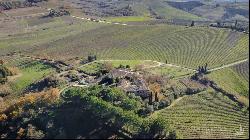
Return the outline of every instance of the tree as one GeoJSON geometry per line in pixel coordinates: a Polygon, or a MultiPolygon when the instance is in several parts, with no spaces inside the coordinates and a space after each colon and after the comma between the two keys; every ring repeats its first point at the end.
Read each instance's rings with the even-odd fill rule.
{"type": "Polygon", "coordinates": [[[176,132],[177,131],[171,131],[170,133],[169,131],[169,135],[168,138],[171,139],[178,139],[179,137],[176,132]]]}
{"type": "Polygon", "coordinates": [[[114,69],[113,64],[110,62],[104,62],[103,66],[102,70],[103,68],[103,71],[107,72],[107,73],[114,69]]]}
{"type": "Polygon", "coordinates": [[[97,60],[96,55],[89,55],[88,58],[88,62],[92,62],[96,60],[96,58],[97,60]]]}
{"type": "Polygon", "coordinates": [[[143,69],[143,65],[139,64],[140,65],[135,65],[135,70],[137,71],[141,71],[143,69]]]}
{"type": "Polygon", "coordinates": [[[148,105],[146,108],[146,113],[148,113],[149,114],[154,112],[154,106],[152,105],[148,105]]]}
{"type": "Polygon", "coordinates": [[[39,130],[36,130],[38,129],[34,126],[30,124],[28,124],[27,137],[27,138],[34,139],[40,139],[44,138],[45,134],[44,135],[43,131],[39,130]]]}
{"type": "Polygon", "coordinates": [[[238,21],[236,19],[234,28],[237,29],[237,25],[238,21]]]}
{"type": "Polygon", "coordinates": [[[120,64],[118,68],[125,68],[125,66],[121,64],[120,64]]]}
{"type": "Polygon", "coordinates": [[[218,20],[217,25],[217,27],[221,27],[221,24],[218,20]]]}
{"type": "Polygon", "coordinates": [[[162,118],[157,117],[157,118],[152,119],[154,118],[147,119],[144,121],[143,122],[140,128],[142,128],[141,129],[137,137],[135,138],[150,139],[165,139],[169,138],[171,130],[167,121],[162,118]]]}
{"type": "Polygon", "coordinates": [[[155,86],[158,84],[159,85],[163,85],[165,81],[164,80],[162,76],[158,75],[150,75],[145,78],[148,85],[150,86],[150,84],[154,84],[151,86],[155,86]],[[154,85],[155,83],[156,85],[154,85]]]}
{"type": "Polygon", "coordinates": [[[159,101],[158,94],[159,93],[155,93],[155,102],[158,102],[159,101]]]}
{"type": "Polygon", "coordinates": [[[155,84],[151,84],[150,83],[149,88],[154,94],[160,94],[161,90],[161,86],[157,83],[153,83],[155,84]]]}
{"type": "Polygon", "coordinates": [[[4,61],[0,59],[0,65],[3,65],[4,63],[4,61]]]}
{"type": "Polygon", "coordinates": [[[205,71],[206,73],[208,69],[207,68],[208,64],[206,62],[205,67],[205,71]]]}
{"type": "Polygon", "coordinates": [[[191,27],[195,25],[195,22],[193,21],[192,20],[191,27]]]}
{"type": "Polygon", "coordinates": [[[153,95],[151,91],[150,93],[149,100],[149,104],[152,105],[153,99],[153,95]]]}

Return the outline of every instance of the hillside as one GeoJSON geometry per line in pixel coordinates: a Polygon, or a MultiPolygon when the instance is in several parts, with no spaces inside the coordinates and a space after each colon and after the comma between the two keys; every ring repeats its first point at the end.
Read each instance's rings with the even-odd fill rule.
{"type": "Polygon", "coordinates": [[[97,0],[91,1],[84,0],[80,1],[75,1],[67,0],[67,1],[72,3],[77,7],[81,9],[82,9],[83,14],[87,15],[88,16],[107,17],[134,16],[138,16],[158,18],[171,19],[180,19],[184,18],[185,19],[196,20],[203,19],[196,16],[181,10],[179,10],[170,6],[165,2],[161,0],[154,1],[148,0],[128,0],[124,2],[114,1],[110,1],[106,0],[98,1],[97,0]]]}
{"type": "Polygon", "coordinates": [[[209,138],[214,139],[234,139],[241,138],[245,139],[245,138],[249,137],[248,130],[249,132],[249,122],[248,120],[249,116],[248,111],[244,111],[239,109],[235,103],[231,101],[219,93],[204,93],[206,92],[192,96],[184,97],[177,103],[173,107],[157,112],[157,115],[161,116],[169,120],[171,120],[171,124],[179,131],[183,133],[183,138],[205,139],[209,138]]]}
{"type": "MultiPolygon", "coordinates": [[[[171,63],[182,65],[192,68],[196,68],[200,65],[208,64],[210,68],[234,62],[238,60],[246,59],[248,55],[248,45],[249,43],[248,36],[244,34],[225,30],[199,27],[193,27],[187,28],[183,26],[160,25],[154,26],[125,26],[101,24],[90,22],[86,22],[79,20],[74,20],[70,18],[57,18],[56,20],[48,21],[48,23],[41,24],[32,27],[32,22],[30,22],[32,30],[24,34],[23,33],[1,39],[0,47],[2,48],[1,54],[7,53],[13,50],[20,50],[24,51],[28,54],[44,55],[53,58],[67,60],[79,56],[83,57],[91,53],[97,54],[98,59],[120,59],[129,60],[138,59],[147,59],[165,62],[167,60],[171,63]],[[68,22],[73,22],[73,25],[68,26],[68,22]]],[[[29,24],[29,20],[25,22],[29,24]]]]}
{"type": "Polygon", "coordinates": [[[234,1],[187,0],[47,0],[0,0],[0,139],[249,139],[249,14],[248,2],[234,1]]]}

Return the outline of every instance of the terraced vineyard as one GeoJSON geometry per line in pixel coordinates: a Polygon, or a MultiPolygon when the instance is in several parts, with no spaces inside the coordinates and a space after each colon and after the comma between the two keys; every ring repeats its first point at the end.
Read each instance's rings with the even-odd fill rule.
{"type": "Polygon", "coordinates": [[[85,57],[91,53],[96,54],[98,59],[138,60],[155,60],[165,62],[166,60],[170,63],[176,64],[192,68],[196,68],[200,65],[204,65],[204,63],[208,63],[209,68],[211,68],[234,62],[248,57],[249,44],[248,35],[242,33],[232,32],[226,30],[201,27],[190,27],[167,25],[148,26],[140,25],[121,26],[119,25],[110,25],[92,22],[86,22],[82,20],[71,19],[70,17],[64,17],[53,20],[42,20],[36,21],[24,20],[22,24],[29,24],[31,25],[29,29],[26,33],[23,32],[9,36],[0,39],[0,46],[1,50],[0,54],[6,54],[7,52],[20,50],[37,55],[43,55],[58,59],[63,59],[65,60],[76,57],[85,57]],[[41,23],[37,25],[36,23],[41,23]]]}
{"type": "Polygon", "coordinates": [[[233,94],[237,95],[239,94],[244,96],[248,98],[249,98],[249,82],[243,77],[239,75],[237,71],[236,71],[231,68],[227,68],[217,71],[215,71],[208,75],[208,77],[215,81],[219,86],[228,92],[233,94]]]}
{"type": "Polygon", "coordinates": [[[243,78],[249,82],[249,61],[242,63],[233,67],[234,70],[243,78]]]}
{"type": "Polygon", "coordinates": [[[249,139],[249,27],[248,7],[243,4],[204,2],[192,2],[187,5],[183,3],[170,4],[167,0],[54,0],[35,3],[29,0],[33,6],[2,11],[0,3],[0,135],[0,139],[9,138],[23,139],[44,138],[75,138],[79,139],[92,138],[106,138],[110,139],[123,138],[146,138],[223,139],[249,139]],[[202,67],[207,65],[208,70],[202,67]],[[240,21],[241,18],[247,22],[240,21]]]}
{"type": "Polygon", "coordinates": [[[167,60],[170,63],[176,64],[193,68],[196,68],[200,65],[208,64],[209,68],[211,68],[234,62],[239,60],[247,58],[249,49],[248,46],[249,42],[248,35],[237,33],[233,34],[240,34],[239,36],[234,38],[235,42],[236,42],[234,46],[228,43],[232,33],[226,30],[222,30],[198,27],[190,28],[166,25],[152,26],[129,26],[109,25],[96,30],[91,30],[74,35],[70,37],[67,37],[62,40],[55,41],[50,44],[50,47],[45,49],[41,47],[37,48],[42,51],[58,57],[62,54],[67,54],[62,57],[85,56],[91,53],[95,53],[98,59],[107,59],[130,60],[156,60],[164,62],[167,60]]]}
{"type": "Polygon", "coordinates": [[[162,110],[157,114],[170,121],[173,126],[178,131],[182,133],[184,138],[228,138],[232,139],[233,138],[249,138],[249,112],[245,109],[241,109],[231,100],[224,96],[220,93],[210,92],[205,92],[190,96],[186,96],[172,107],[162,110]]]}

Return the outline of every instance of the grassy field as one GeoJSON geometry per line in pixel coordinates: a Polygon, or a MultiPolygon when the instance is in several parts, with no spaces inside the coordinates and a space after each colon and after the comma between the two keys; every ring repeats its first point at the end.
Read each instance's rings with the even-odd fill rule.
{"type": "Polygon", "coordinates": [[[148,71],[154,74],[164,75],[168,76],[172,78],[178,78],[186,76],[193,74],[195,73],[193,71],[185,70],[181,68],[172,67],[166,66],[162,67],[158,67],[149,69],[148,71]]]}
{"type": "Polygon", "coordinates": [[[232,101],[220,93],[208,92],[204,92],[202,93],[190,96],[185,96],[177,102],[172,107],[159,111],[157,115],[169,120],[173,127],[183,135],[183,138],[210,138],[214,139],[219,138],[249,138],[249,112],[245,109],[241,109],[232,101]]]}
{"type": "Polygon", "coordinates": [[[7,60],[7,64],[5,64],[9,67],[13,67],[18,69],[18,72],[16,76],[10,78],[11,80],[6,84],[9,84],[13,92],[14,93],[18,95],[19,93],[31,84],[54,72],[55,72],[55,69],[47,65],[45,65],[41,63],[40,62],[22,58],[12,58],[11,60],[7,60]]]}
{"type": "Polygon", "coordinates": [[[98,72],[102,69],[102,63],[96,62],[92,62],[94,63],[87,64],[80,68],[81,70],[88,74],[94,74],[98,72]]]}

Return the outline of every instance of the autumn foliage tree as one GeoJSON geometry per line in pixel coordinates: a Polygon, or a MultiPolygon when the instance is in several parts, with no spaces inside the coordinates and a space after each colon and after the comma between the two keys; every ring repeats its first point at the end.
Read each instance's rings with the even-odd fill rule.
{"type": "Polygon", "coordinates": [[[59,97],[60,93],[59,89],[55,88],[49,90],[48,91],[42,92],[37,93],[27,94],[24,96],[20,98],[16,101],[7,107],[6,108],[5,110],[0,110],[2,112],[6,115],[12,118],[13,118],[17,117],[21,112],[22,114],[22,108],[26,105],[36,105],[34,104],[43,105],[48,105],[53,103],[56,102],[59,97]]]}
{"type": "Polygon", "coordinates": [[[154,97],[150,97],[154,100],[152,101],[158,102],[159,101],[159,97],[158,97],[161,91],[161,86],[157,83],[153,83],[155,84],[151,84],[150,83],[149,88],[153,94],[151,95],[154,97]]]}
{"type": "Polygon", "coordinates": [[[102,69],[103,73],[107,73],[114,69],[113,64],[110,62],[104,62],[102,69]]]}
{"type": "Polygon", "coordinates": [[[4,61],[0,59],[0,65],[3,65],[4,63],[4,61]]]}
{"type": "Polygon", "coordinates": [[[143,70],[143,65],[139,64],[137,65],[135,65],[134,69],[136,70],[134,71],[139,71],[143,70]]]}

